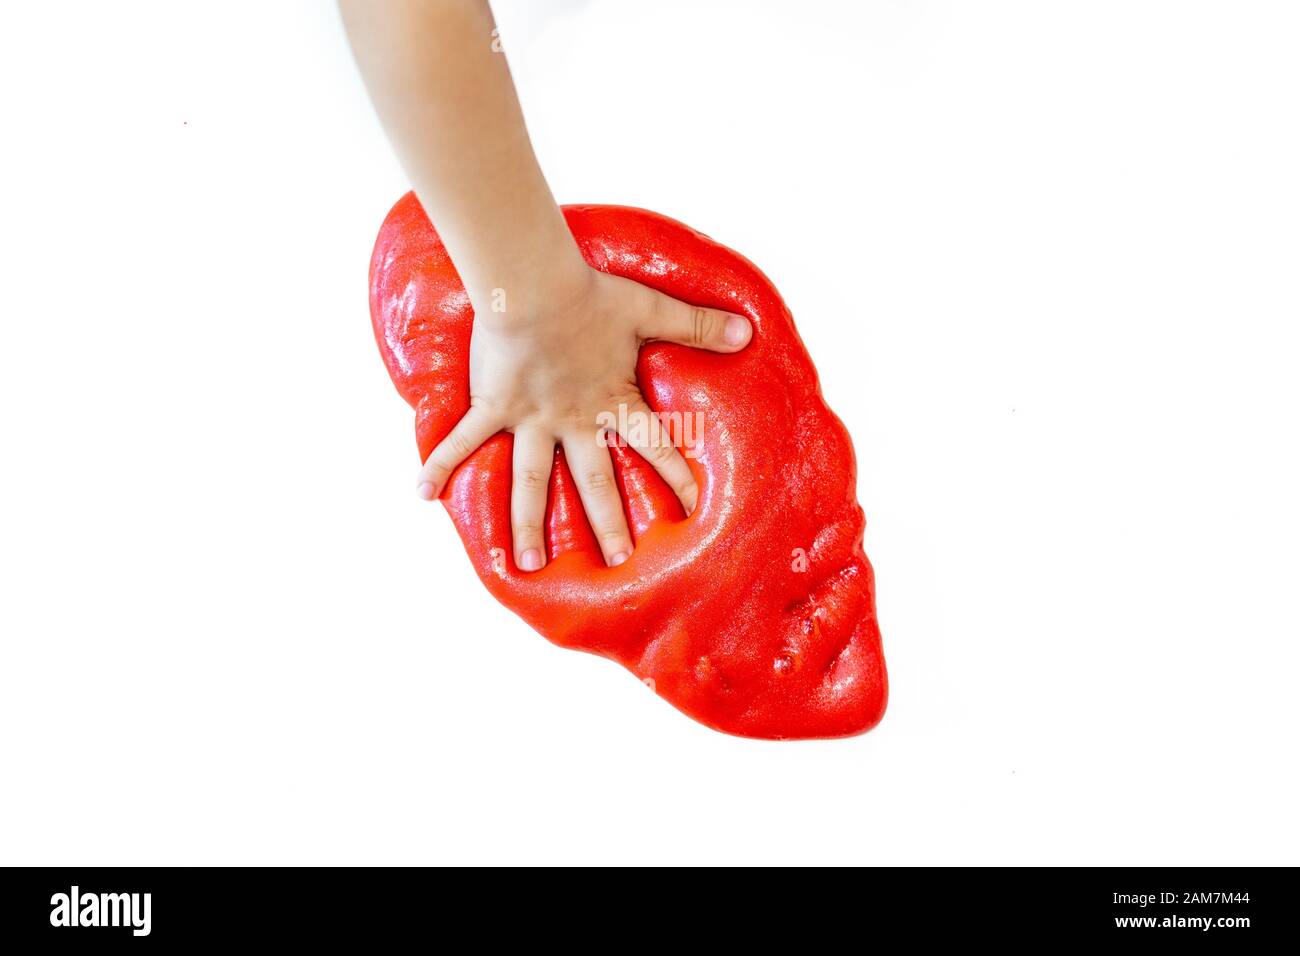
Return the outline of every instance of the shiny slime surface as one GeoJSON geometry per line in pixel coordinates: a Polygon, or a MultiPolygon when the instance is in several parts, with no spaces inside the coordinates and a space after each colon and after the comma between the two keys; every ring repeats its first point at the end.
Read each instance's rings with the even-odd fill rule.
{"type": "MultiPolygon", "coordinates": [[[[702,414],[691,466],[701,487],[697,510],[687,519],[671,491],[641,458],[627,449],[611,449],[636,549],[622,566],[605,568],[561,452],[557,451],[547,515],[548,564],[527,575],[514,566],[510,532],[511,434],[500,432],[458,468],[442,497],[479,577],[495,597],[555,644],[615,659],[688,716],[722,732],[761,738],[835,737],[862,733],[878,723],[886,706],[887,680],[875,610],[873,573],[861,546],[865,519],[855,497],[855,457],[847,431],[822,399],[815,370],[775,287],[746,259],[682,224],[642,209],[594,205],[565,207],[566,221],[590,265],[638,281],[687,302],[746,314],[754,323],[754,338],[744,351],[726,356],[663,343],[642,348],[637,369],[643,393],[656,411],[702,414]]],[[[450,260],[417,200],[409,193],[396,204],[381,228],[371,263],[371,311],[379,349],[398,391],[416,411],[417,439],[422,460],[467,409],[471,306],[450,260]]]]}

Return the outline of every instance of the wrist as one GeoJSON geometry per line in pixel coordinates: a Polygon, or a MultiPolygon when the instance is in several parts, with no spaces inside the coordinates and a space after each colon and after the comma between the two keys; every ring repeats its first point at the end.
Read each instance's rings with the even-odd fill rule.
{"type": "Polygon", "coordinates": [[[478,321],[503,327],[523,324],[559,311],[587,297],[596,277],[566,230],[563,243],[550,242],[528,254],[513,257],[511,261],[485,275],[473,288],[466,286],[478,321]]]}

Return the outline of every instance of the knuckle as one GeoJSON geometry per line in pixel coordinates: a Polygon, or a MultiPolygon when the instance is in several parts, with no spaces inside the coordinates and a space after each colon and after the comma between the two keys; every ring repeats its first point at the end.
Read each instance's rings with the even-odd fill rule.
{"type": "Polygon", "coordinates": [[[534,491],[542,489],[546,486],[547,477],[539,469],[523,469],[515,472],[515,483],[520,489],[534,491]]]}
{"type": "Polygon", "coordinates": [[[663,465],[673,460],[675,456],[676,451],[675,447],[670,444],[660,442],[649,445],[645,451],[645,456],[649,462],[655,465],[663,465]]]}
{"type": "Polygon", "coordinates": [[[514,535],[517,540],[522,542],[527,541],[532,541],[540,538],[542,534],[542,525],[535,521],[525,521],[521,522],[517,522],[514,527],[514,535]]]}
{"type": "Polygon", "coordinates": [[[451,451],[462,459],[468,456],[474,449],[465,435],[459,432],[454,432],[448,437],[447,444],[451,451]]]}
{"type": "Polygon", "coordinates": [[[434,452],[425,463],[424,470],[427,477],[444,478],[449,475],[453,468],[453,466],[447,463],[444,455],[438,452],[434,452]]]}
{"type": "Polygon", "coordinates": [[[691,340],[694,345],[701,346],[709,342],[715,334],[717,324],[714,315],[708,310],[701,308],[693,308],[691,340]]]}
{"type": "Polygon", "coordinates": [[[590,492],[606,492],[613,488],[613,480],[610,474],[602,470],[589,470],[583,473],[583,484],[590,492]]]}
{"type": "Polygon", "coordinates": [[[590,426],[593,416],[577,402],[568,402],[553,409],[547,419],[554,423],[556,430],[562,432],[586,430],[590,426]]]}

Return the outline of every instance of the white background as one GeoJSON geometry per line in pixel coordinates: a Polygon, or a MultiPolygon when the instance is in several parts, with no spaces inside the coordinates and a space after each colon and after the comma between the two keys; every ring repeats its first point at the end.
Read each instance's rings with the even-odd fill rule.
{"type": "Polygon", "coordinates": [[[369,330],[365,275],[375,230],[406,184],[364,98],[331,3],[31,4],[7,8],[0,33],[3,494],[0,498],[0,862],[38,864],[566,862],[1297,864],[1297,488],[1300,16],[1294,4],[1210,2],[514,3],[497,12],[539,153],[560,201],[641,204],[681,219],[751,256],[781,288],[855,445],[893,694],[882,725],[852,741],[776,744],[727,738],[688,721],[612,663],[554,648],[490,599],[472,574],[445,513],[416,499],[411,414],[388,383],[369,330]]]}

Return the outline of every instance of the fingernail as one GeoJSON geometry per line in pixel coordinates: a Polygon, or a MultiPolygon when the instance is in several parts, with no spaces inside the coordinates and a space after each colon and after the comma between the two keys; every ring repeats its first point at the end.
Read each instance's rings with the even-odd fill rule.
{"type": "Polygon", "coordinates": [[[628,552],[620,551],[613,555],[610,560],[610,567],[617,566],[625,562],[629,556],[628,552]]]}
{"type": "Polygon", "coordinates": [[[541,552],[535,548],[531,548],[524,551],[520,556],[519,565],[522,570],[530,572],[540,570],[543,563],[541,552]]]}
{"type": "Polygon", "coordinates": [[[749,340],[751,336],[751,325],[746,318],[736,315],[730,315],[726,321],[724,329],[724,340],[729,346],[737,348],[744,346],[749,340]]]}
{"type": "Polygon", "coordinates": [[[434,496],[434,487],[432,483],[424,480],[417,485],[417,493],[419,497],[425,500],[432,500],[434,496]]]}

